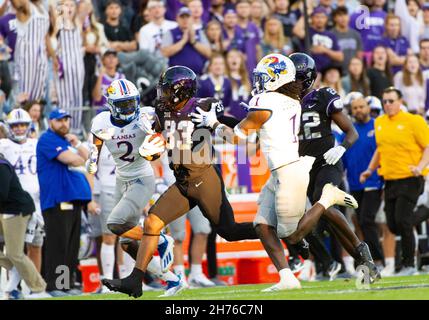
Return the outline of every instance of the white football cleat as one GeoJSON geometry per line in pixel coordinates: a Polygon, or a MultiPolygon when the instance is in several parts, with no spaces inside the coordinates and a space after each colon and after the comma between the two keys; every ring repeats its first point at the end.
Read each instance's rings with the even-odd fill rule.
{"type": "Polygon", "coordinates": [[[286,290],[301,289],[302,289],[301,285],[298,279],[294,279],[296,280],[294,282],[291,278],[291,281],[285,282],[280,282],[268,288],[261,290],[261,292],[274,292],[286,290]]]}
{"type": "Polygon", "coordinates": [[[203,288],[212,287],[216,286],[215,283],[210,280],[203,274],[194,275],[190,274],[188,278],[188,281],[191,288],[203,288]]]}
{"type": "Polygon", "coordinates": [[[179,280],[177,281],[167,281],[167,288],[163,295],[157,296],[160,297],[168,297],[176,295],[183,290],[187,288],[188,284],[184,281],[182,279],[179,275],[179,280]]]}
{"type": "Polygon", "coordinates": [[[322,195],[319,201],[321,203],[327,208],[334,205],[338,205],[353,208],[355,209],[358,208],[358,204],[355,198],[347,193],[341,190],[332,184],[330,182],[324,186],[322,191],[322,195]]]}

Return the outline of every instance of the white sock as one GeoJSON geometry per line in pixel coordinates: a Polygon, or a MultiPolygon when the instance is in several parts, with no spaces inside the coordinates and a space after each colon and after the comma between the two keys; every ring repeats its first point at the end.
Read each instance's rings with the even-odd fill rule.
{"type": "Polygon", "coordinates": [[[202,265],[200,264],[191,264],[190,272],[190,276],[194,276],[201,275],[203,273],[202,270],[202,265]]]}
{"type": "Polygon", "coordinates": [[[332,205],[332,200],[328,198],[327,200],[326,197],[323,196],[323,193],[322,196],[320,199],[317,203],[321,204],[325,209],[325,210],[332,206],[333,204],[332,205]]]}
{"type": "Polygon", "coordinates": [[[354,261],[353,257],[349,256],[343,256],[343,260],[346,270],[351,274],[353,274],[355,271],[354,265],[354,261]]]}
{"type": "Polygon", "coordinates": [[[10,292],[14,290],[17,290],[18,285],[21,280],[21,278],[16,268],[14,266],[9,272],[9,279],[6,288],[5,292],[10,292]]]}
{"type": "Polygon", "coordinates": [[[387,257],[389,258],[385,258],[385,267],[391,269],[395,270],[395,258],[393,257],[387,257]]]}
{"type": "Polygon", "coordinates": [[[286,282],[290,281],[291,278],[295,278],[296,279],[290,268],[285,268],[279,271],[280,278],[280,282],[286,282]]]}
{"type": "Polygon", "coordinates": [[[185,269],[184,265],[174,265],[173,269],[175,273],[176,274],[182,276],[182,278],[185,277],[185,269]]]}
{"type": "Polygon", "coordinates": [[[100,252],[100,256],[103,272],[103,274],[104,278],[108,279],[112,279],[113,277],[114,264],[115,256],[115,245],[110,245],[103,243],[102,244],[100,252]]]}
{"type": "Polygon", "coordinates": [[[132,271],[134,267],[135,263],[134,259],[126,252],[124,250],[123,255],[123,264],[121,265],[119,265],[119,271],[120,277],[121,279],[126,277],[131,274],[132,271]]]}

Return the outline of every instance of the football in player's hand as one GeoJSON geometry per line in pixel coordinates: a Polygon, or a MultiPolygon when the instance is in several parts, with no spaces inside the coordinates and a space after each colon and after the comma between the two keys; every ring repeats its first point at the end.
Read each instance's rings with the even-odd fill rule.
{"type": "Polygon", "coordinates": [[[145,157],[144,158],[149,161],[153,161],[159,158],[164,150],[165,150],[166,142],[166,141],[162,134],[160,133],[155,133],[151,135],[148,140],[149,143],[153,144],[153,147],[157,148],[162,149],[162,151],[145,157]]]}

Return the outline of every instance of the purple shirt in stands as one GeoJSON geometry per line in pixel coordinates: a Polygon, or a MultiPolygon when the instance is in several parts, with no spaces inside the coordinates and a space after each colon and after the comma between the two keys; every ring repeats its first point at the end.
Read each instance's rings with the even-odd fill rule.
{"type": "Polygon", "coordinates": [[[241,121],[244,117],[245,118],[248,112],[248,109],[240,105],[241,102],[248,103],[250,99],[251,98],[250,93],[246,92],[245,88],[241,85],[241,80],[237,79],[232,79],[231,82],[236,84],[236,90],[232,89],[232,98],[229,107],[225,107],[225,112],[226,112],[237,119],[241,121]]]}
{"type": "MultiPolygon", "coordinates": [[[[410,46],[409,42],[405,37],[401,36],[395,39],[394,39],[386,37],[383,38],[381,44],[387,48],[391,48],[397,55],[403,57],[407,55],[408,50],[410,46]]],[[[393,75],[395,74],[402,69],[402,66],[394,66],[393,65],[392,70],[393,75]]]]}
{"type": "MultiPolygon", "coordinates": [[[[229,45],[226,49],[226,51],[229,51],[233,49],[236,49],[244,53],[246,49],[244,35],[241,29],[237,26],[236,25],[234,35],[229,45]]],[[[224,29],[223,31],[223,35],[224,39],[229,40],[228,35],[224,29]]]]}
{"type": "MultiPolygon", "coordinates": [[[[117,72],[116,73],[113,78],[107,75],[108,74],[103,75],[102,82],[101,86],[102,96],[101,100],[97,101],[93,101],[93,105],[97,107],[104,107],[106,103],[106,99],[105,97],[107,89],[111,84],[114,80],[123,79],[125,78],[124,74],[117,72]]],[[[99,112],[106,110],[106,108],[100,108],[99,112]]]]}
{"type": "Polygon", "coordinates": [[[380,43],[383,37],[384,31],[385,18],[387,14],[384,10],[379,10],[370,12],[369,16],[361,9],[351,15],[349,26],[359,32],[361,36],[363,45],[363,51],[368,52],[372,52],[375,47],[380,43]]]}
{"type": "Polygon", "coordinates": [[[202,98],[211,97],[222,101],[224,108],[228,108],[230,106],[232,95],[231,87],[231,83],[229,79],[225,77],[223,79],[223,86],[215,87],[214,83],[209,75],[205,74],[200,78],[199,83],[199,87],[197,92],[197,96],[202,98]]]}
{"type": "Polygon", "coordinates": [[[257,52],[256,48],[260,43],[261,41],[258,27],[252,22],[249,22],[246,28],[241,28],[239,25],[238,28],[241,32],[243,36],[246,58],[246,65],[249,73],[251,75],[258,62],[256,54],[257,52]]]}
{"type": "MultiPolygon", "coordinates": [[[[207,59],[201,54],[188,42],[179,52],[169,58],[169,66],[183,65],[189,68],[194,71],[198,75],[202,75],[204,67],[207,59]]],[[[170,30],[172,37],[173,43],[176,43],[182,39],[183,33],[179,27],[170,30]]],[[[201,32],[197,32],[195,37],[196,41],[201,41],[201,32]]]]}
{"type": "MultiPolygon", "coordinates": [[[[310,28],[310,41],[312,46],[323,46],[329,49],[336,51],[341,51],[336,37],[332,32],[328,31],[319,32],[312,28],[310,28]]],[[[316,66],[318,71],[322,71],[322,70],[333,62],[329,56],[325,54],[312,54],[312,56],[316,62],[316,66]]]]}
{"type": "Polygon", "coordinates": [[[12,49],[11,56],[10,60],[13,60],[13,54],[15,47],[17,34],[16,25],[16,15],[10,13],[0,18],[0,35],[5,39],[5,43],[9,46],[8,47],[12,49]]]}

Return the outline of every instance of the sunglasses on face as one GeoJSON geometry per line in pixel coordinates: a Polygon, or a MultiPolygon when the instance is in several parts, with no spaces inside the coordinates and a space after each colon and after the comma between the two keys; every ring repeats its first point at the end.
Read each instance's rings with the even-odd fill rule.
{"type": "Polygon", "coordinates": [[[391,104],[395,102],[397,100],[391,99],[383,99],[382,102],[384,104],[391,104]]]}

